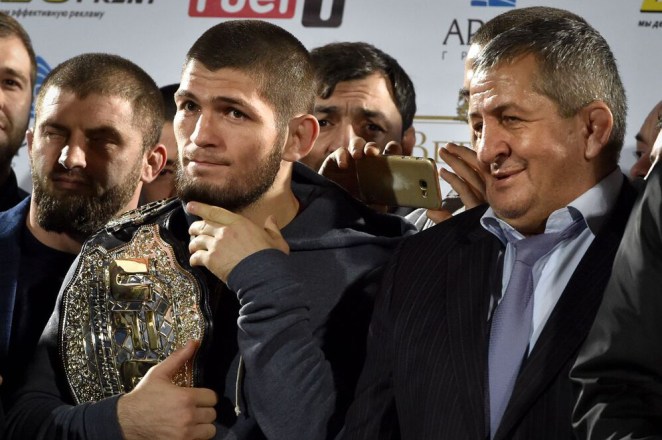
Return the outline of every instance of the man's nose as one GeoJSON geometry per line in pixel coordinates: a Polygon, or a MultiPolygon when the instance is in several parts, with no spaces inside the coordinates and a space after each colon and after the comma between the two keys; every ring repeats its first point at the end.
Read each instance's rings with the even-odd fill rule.
{"type": "Polygon", "coordinates": [[[481,133],[474,143],[474,149],[476,150],[478,159],[482,164],[489,165],[497,161],[500,156],[508,156],[510,149],[507,136],[503,128],[499,126],[496,122],[491,123],[484,123],[481,129],[481,133]]]}
{"type": "Polygon", "coordinates": [[[203,112],[201,112],[196,121],[194,130],[191,134],[190,139],[195,145],[200,146],[215,145],[217,142],[217,131],[212,117],[203,112]]]}
{"type": "Polygon", "coordinates": [[[77,167],[84,168],[86,167],[86,162],[85,151],[78,143],[70,141],[61,151],[58,161],[58,163],[66,169],[69,170],[73,169],[77,167]]]}

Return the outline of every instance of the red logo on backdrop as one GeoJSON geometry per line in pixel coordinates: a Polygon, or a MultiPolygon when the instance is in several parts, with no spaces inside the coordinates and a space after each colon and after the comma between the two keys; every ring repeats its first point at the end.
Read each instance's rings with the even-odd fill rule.
{"type": "Polygon", "coordinates": [[[295,12],[296,0],[191,0],[189,7],[189,16],[194,17],[213,17],[236,18],[265,18],[280,19],[293,18],[295,12]]]}
{"type": "MultiPolygon", "coordinates": [[[[323,0],[190,0],[189,7],[189,16],[194,17],[242,18],[281,19],[291,19],[294,15],[297,3],[303,2],[302,24],[306,27],[339,27],[342,23],[345,0],[332,0],[330,7],[324,10],[323,5],[323,0]]],[[[331,0],[325,0],[328,7],[331,0]]]]}

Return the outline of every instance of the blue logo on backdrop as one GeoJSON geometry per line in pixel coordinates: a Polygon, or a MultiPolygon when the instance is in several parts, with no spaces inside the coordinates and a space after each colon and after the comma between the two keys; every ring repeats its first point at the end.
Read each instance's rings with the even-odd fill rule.
{"type": "MultiPolygon", "coordinates": [[[[45,59],[40,56],[36,56],[37,72],[36,78],[36,82],[33,93],[36,97],[38,93],[45,78],[52,69],[45,59]]],[[[31,119],[34,118],[34,99],[30,115],[31,119]]]]}
{"type": "Polygon", "coordinates": [[[471,0],[471,6],[488,7],[516,7],[516,0],[471,0]]]}

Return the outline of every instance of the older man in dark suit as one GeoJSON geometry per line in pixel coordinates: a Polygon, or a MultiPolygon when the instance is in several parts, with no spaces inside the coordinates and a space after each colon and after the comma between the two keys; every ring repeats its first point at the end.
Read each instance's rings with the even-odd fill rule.
{"type": "Polygon", "coordinates": [[[487,43],[475,60],[470,88],[469,120],[490,207],[478,207],[404,241],[392,259],[372,321],[367,361],[345,429],[345,438],[468,439],[572,439],[570,418],[573,400],[568,372],[587,333],[601,299],[615,253],[635,195],[617,165],[625,128],[625,96],[613,55],[601,35],[580,18],[540,10],[540,17],[509,30],[487,43]]]}

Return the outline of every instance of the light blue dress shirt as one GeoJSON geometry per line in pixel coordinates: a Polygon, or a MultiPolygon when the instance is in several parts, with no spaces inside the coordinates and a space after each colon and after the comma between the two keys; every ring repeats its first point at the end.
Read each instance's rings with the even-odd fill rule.
{"type": "MultiPolygon", "coordinates": [[[[615,205],[623,182],[623,176],[620,169],[616,169],[596,185],[573,201],[568,206],[555,211],[549,217],[546,224],[545,233],[560,232],[577,218],[583,217],[588,227],[573,239],[561,242],[551,251],[539,259],[533,267],[534,301],[532,332],[529,342],[529,353],[533,347],[562,293],[583,256],[615,205]]],[[[488,208],[481,219],[481,225],[488,231],[496,236],[505,246],[501,296],[505,291],[514,263],[514,251],[506,237],[507,233],[518,240],[525,237],[502,220],[497,217],[492,209],[488,208]]]]}

